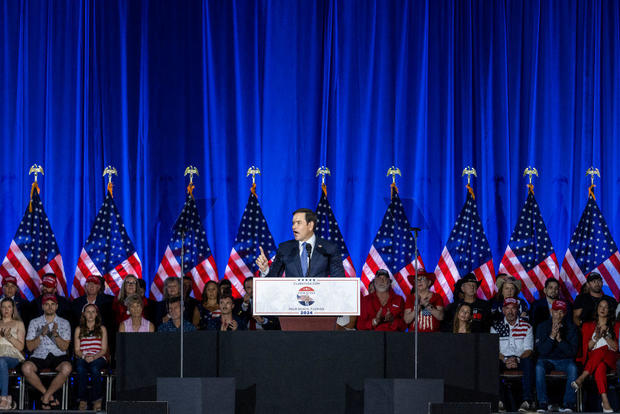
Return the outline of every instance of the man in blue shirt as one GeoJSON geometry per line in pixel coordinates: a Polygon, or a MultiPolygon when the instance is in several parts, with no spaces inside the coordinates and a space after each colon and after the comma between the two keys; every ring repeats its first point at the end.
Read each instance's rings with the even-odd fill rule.
{"type": "MultiPolygon", "coordinates": [[[[170,319],[166,322],[160,325],[157,330],[159,332],[179,332],[181,324],[181,309],[180,296],[170,298],[167,302],[168,312],[170,319]]],[[[184,332],[188,332],[196,330],[195,326],[183,318],[183,328],[184,332]]]]}

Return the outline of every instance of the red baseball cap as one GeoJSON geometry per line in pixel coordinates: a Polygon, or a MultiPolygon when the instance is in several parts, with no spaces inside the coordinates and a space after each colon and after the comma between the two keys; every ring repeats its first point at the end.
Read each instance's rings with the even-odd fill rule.
{"type": "Polygon", "coordinates": [[[58,303],[57,297],[55,295],[47,294],[42,296],[42,304],[43,304],[50,300],[56,302],[54,303],[58,303]]]}
{"type": "Polygon", "coordinates": [[[515,298],[505,298],[503,303],[503,307],[505,307],[509,305],[514,305],[518,307],[520,304],[520,302],[515,298]]]}
{"type": "Polygon", "coordinates": [[[46,276],[44,276],[42,280],[42,285],[49,288],[53,288],[56,287],[56,279],[54,276],[48,275],[46,276]]]}
{"type": "Polygon", "coordinates": [[[90,275],[86,278],[86,282],[84,283],[93,283],[100,284],[100,280],[99,280],[98,276],[94,275],[90,275]]]}
{"type": "Polygon", "coordinates": [[[14,276],[10,275],[8,275],[4,277],[2,281],[2,286],[4,286],[9,283],[13,283],[13,284],[17,285],[17,280],[14,276]]]}
{"type": "Polygon", "coordinates": [[[567,310],[567,306],[566,302],[559,300],[555,300],[552,305],[552,310],[561,310],[566,312],[567,310]]]}

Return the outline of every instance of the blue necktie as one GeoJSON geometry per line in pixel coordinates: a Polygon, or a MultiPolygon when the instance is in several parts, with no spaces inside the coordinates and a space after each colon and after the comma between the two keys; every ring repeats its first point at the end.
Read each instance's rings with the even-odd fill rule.
{"type": "Polygon", "coordinates": [[[301,255],[300,260],[301,258],[302,277],[305,277],[308,269],[308,254],[306,248],[306,242],[303,242],[301,246],[301,255]]]}

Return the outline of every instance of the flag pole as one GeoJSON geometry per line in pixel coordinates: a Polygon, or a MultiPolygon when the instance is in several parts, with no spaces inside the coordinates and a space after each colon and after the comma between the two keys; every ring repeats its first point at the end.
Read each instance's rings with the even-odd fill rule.
{"type": "MultiPolygon", "coordinates": [[[[180,283],[180,356],[180,378],[184,378],[184,301],[185,294],[184,289],[184,249],[185,229],[181,229],[181,270],[179,275],[180,283]]],[[[193,198],[193,191],[194,187],[193,180],[194,175],[199,175],[197,168],[191,165],[185,168],[184,176],[190,175],[190,180],[187,189],[188,194],[193,198]]]]}

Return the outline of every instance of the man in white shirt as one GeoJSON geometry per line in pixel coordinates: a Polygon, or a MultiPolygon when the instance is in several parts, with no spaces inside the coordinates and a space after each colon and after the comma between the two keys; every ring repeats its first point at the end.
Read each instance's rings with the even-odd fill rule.
{"type": "MultiPolygon", "coordinates": [[[[523,401],[519,409],[520,412],[527,412],[536,408],[533,402],[534,366],[532,355],[534,339],[533,334],[533,330],[530,324],[520,319],[518,314],[519,304],[518,299],[512,298],[506,298],[503,303],[503,309],[504,319],[495,322],[491,328],[490,333],[499,334],[499,342],[500,348],[499,352],[500,366],[500,371],[509,370],[521,370],[523,373],[522,381],[523,391],[523,401]]],[[[504,393],[504,390],[500,390],[500,395],[504,393]]],[[[503,406],[500,400],[500,410],[503,406]]]]}
{"type": "Polygon", "coordinates": [[[260,254],[256,261],[262,276],[279,277],[284,273],[286,277],[293,277],[297,278],[306,277],[345,277],[340,250],[336,244],[316,236],[314,232],[318,219],[316,213],[309,209],[302,208],[297,210],[293,213],[292,228],[294,235],[294,240],[290,240],[280,244],[271,266],[261,246],[260,254]]]}

